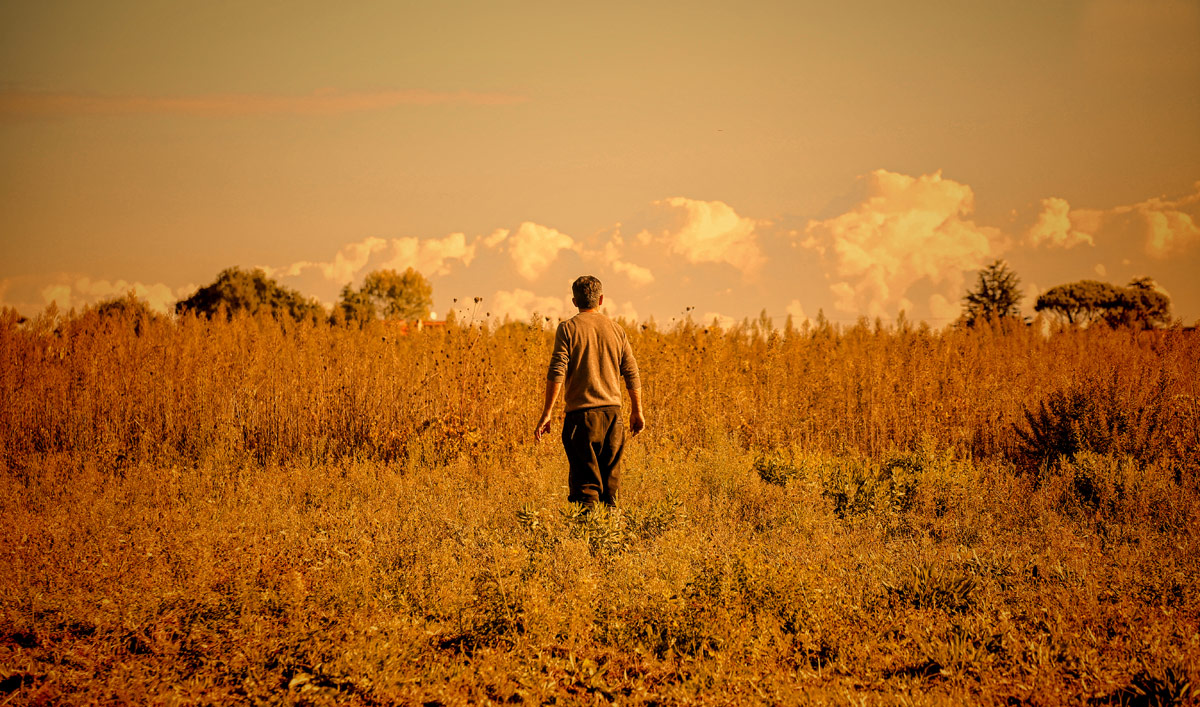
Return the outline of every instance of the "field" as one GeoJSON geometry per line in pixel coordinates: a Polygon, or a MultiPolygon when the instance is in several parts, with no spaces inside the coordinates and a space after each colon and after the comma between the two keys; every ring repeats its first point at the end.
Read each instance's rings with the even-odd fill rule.
{"type": "Polygon", "coordinates": [[[20,325],[11,311],[0,320],[0,703],[343,704],[580,703],[667,704],[1190,703],[1200,695],[1200,340],[1195,331],[1072,330],[1008,325],[940,332],[909,324],[810,325],[782,330],[752,321],[725,332],[689,322],[628,328],[642,373],[649,428],[628,446],[620,511],[585,515],[565,504],[565,460],[557,440],[532,442],[552,333],[537,325],[467,326],[403,335],[381,323],[362,330],[240,317],[228,322],[90,313],[70,317],[49,313],[20,325]]]}

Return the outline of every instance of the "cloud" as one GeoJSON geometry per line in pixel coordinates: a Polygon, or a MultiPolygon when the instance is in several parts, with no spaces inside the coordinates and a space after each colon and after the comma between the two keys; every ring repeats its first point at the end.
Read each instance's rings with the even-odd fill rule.
{"type": "Polygon", "coordinates": [[[759,222],[753,219],[739,217],[730,206],[720,201],[699,201],[681,197],[675,197],[654,203],[684,210],[686,219],[678,228],[665,232],[663,237],[671,252],[682,255],[689,263],[727,263],[747,275],[754,274],[764,261],[755,231],[759,222]]]}
{"type": "Polygon", "coordinates": [[[1036,221],[1027,234],[1029,242],[1035,247],[1044,244],[1054,247],[1069,248],[1083,244],[1094,246],[1094,240],[1092,235],[1073,226],[1071,216],[1070,206],[1066,200],[1054,196],[1041,201],[1042,209],[1036,221]]]}
{"type": "Polygon", "coordinates": [[[964,272],[978,268],[997,251],[1000,234],[997,229],[977,225],[967,217],[973,212],[973,192],[968,186],[942,177],[940,172],[918,177],[878,170],[866,175],[867,197],[850,210],[836,217],[807,223],[805,247],[815,250],[826,248],[826,258],[832,258],[837,280],[831,287],[837,309],[879,317],[903,307],[907,290],[920,280],[942,285],[943,296],[956,296],[962,285],[964,272]]]}
{"type": "Polygon", "coordinates": [[[811,320],[805,312],[801,302],[797,299],[793,299],[787,306],[785,310],[786,314],[791,317],[794,326],[800,326],[811,320]]]}
{"type": "Polygon", "coordinates": [[[270,115],[333,115],[384,109],[402,106],[424,106],[449,104],[482,106],[514,104],[526,101],[525,97],[513,94],[465,91],[391,90],[364,92],[346,92],[323,90],[297,95],[275,94],[211,94],[173,97],[24,91],[11,89],[0,91],[0,117],[59,117],[89,115],[181,115],[211,117],[265,116],[270,115]]]}
{"type": "Polygon", "coordinates": [[[337,252],[331,262],[299,261],[280,268],[265,266],[261,267],[269,277],[297,277],[306,269],[318,269],[326,279],[340,283],[352,280],[356,274],[366,266],[373,254],[386,248],[388,244],[385,239],[370,237],[360,242],[348,244],[337,252]]]}
{"type": "Polygon", "coordinates": [[[719,312],[706,312],[701,318],[700,324],[707,326],[714,325],[722,329],[728,330],[736,326],[738,320],[731,316],[726,315],[719,312]]]}
{"type": "Polygon", "coordinates": [[[563,318],[564,314],[570,311],[569,302],[561,298],[540,296],[528,290],[518,288],[511,291],[497,291],[486,307],[492,317],[501,318],[508,317],[515,321],[528,321],[535,315],[557,319],[563,318]]]}
{"type": "Polygon", "coordinates": [[[1029,234],[1031,242],[1036,245],[1042,242],[1068,247],[1081,242],[1094,243],[1093,235],[1111,241],[1126,241],[1131,237],[1141,239],[1145,253],[1159,259],[1186,251],[1200,240],[1200,228],[1196,225],[1200,217],[1200,181],[1191,193],[1178,198],[1155,197],[1138,203],[1102,209],[1068,209],[1067,203],[1061,199],[1044,199],[1041,215],[1029,234]]]}
{"type": "Polygon", "coordinates": [[[532,281],[541,275],[556,259],[560,251],[574,248],[575,242],[571,237],[552,228],[529,222],[524,222],[518,227],[517,231],[508,238],[508,245],[510,256],[519,274],[526,279],[532,281]]]}
{"type": "Polygon", "coordinates": [[[634,285],[646,285],[654,282],[654,275],[648,268],[624,261],[617,260],[612,262],[612,267],[614,271],[626,275],[634,285]]]}
{"type": "Polygon", "coordinates": [[[929,307],[936,324],[956,320],[961,312],[961,305],[959,301],[955,300],[951,300],[944,295],[939,293],[935,293],[929,297],[929,307]]]}
{"type": "Polygon", "coordinates": [[[420,239],[415,237],[387,239],[371,237],[344,246],[336,252],[330,261],[298,261],[282,267],[261,266],[269,277],[299,277],[309,270],[316,270],[327,280],[341,285],[351,282],[369,270],[384,269],[402,270],[412,267],[426,276],[444,275],[450,272],[453,260],[469,266],[476,253],[476,243],[468,243],[464,233],[453,233],[441,238],[420,239]]]}
{"type": "Polygon", "coordinates": [[[1149,255],[1162,259],[1173,253],[1185,250],[1200,238],[1200,232],[1192,215],[1187,213],[1169,208],[1158,208],[1151,204],[1143,204],[1139,210],[1146,223],[1146,250],[1149,255]]]}
{"type": "MultiPolygon", "coordinates": [[[[576,244],[576,249],[583,259],[604,266],[608,266],[615,272],[628,278],[634,286],[643,286],[653,283],[655,279],[652,271],[647,267],[622,259],[622,255],[625,247],[625,241],[620,232],[619,222],[613,229],[601,247],[593,249],[582,243],[576,244]]],[[[635,248],[645,245],[635,240],[635,248]]],[[[598,234],[590,239],[594,242],[598,234]]]]}
{"type": "Polygon", "coordinates": [[[196,287],[192,284],[174,288],[162,283],[149,284],[121,279],[113,281],[105,279],[94,280],[89,277],[60,273],[40,282],[30,277],[7,278],[0,282],[0,303],[31,314],[53,303],[62,311],[79,310],[104,300],[122,297],[131,292],[155,311],[166,313],[173,312],[175,303],[195,291],[196,287]]]}
{"type": "Polygon", "coordinates": [[[602,311],[611,317],[616,318],[623,318],[630,322],[635,322],[640,319],[638,312],[632,302],[628,301],[619,304],[611,303],[606,299],[606,301],[602,311]]]}
{"type": "Polygon", "coordinates": [[[413,237],[391,239],[392,255],[381,267],[388,269],[401,270],[411,267],[426,275],[443,275],[450,272],[449,261],[458,260],[465,266],[469,266],[475,255],[476,247],[474,243],[468,244],[464,233],[452,233],[440,239],[421,239],[413,237]]]}
{"type": "Polygon", "coordinates": [[[510,232],[509,229],[496,229],[493,233],[483,239],[484,246],[488,248],[494,248],[496,247],[506,240],[510,232]]]}

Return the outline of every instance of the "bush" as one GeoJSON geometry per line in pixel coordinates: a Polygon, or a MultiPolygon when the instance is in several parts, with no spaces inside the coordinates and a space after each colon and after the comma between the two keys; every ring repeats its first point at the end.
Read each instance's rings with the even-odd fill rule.
{"type": "Polygon", "coordinates": [[[926,464],[925,457],[918,454],[893,455],[877,467],[864,460],[847,460],[839,464],[832,465],[822,474],[824,487],[822,495],[833,501],[835,513],[841,518],[862,514],[874,510],[898,513],[906,512],[912,507],[926,464]]]}
{"type": "Polygon", "coordinates": [[[1148,386],[1128,386],[1115,372],[1102,382],[1083,381],[1053,392],[1035,408],[1024,411],[1025,426],[1014,426],[1019,442],[1015,461],[1026,470],[1044,470],[1062,459],[1070,459],[1085,451],[1108,455],[1127,456],[1144,465],[1158,459],[1171,439],[1166,432],[1170,413],[1167,394],[1168,386],[1165,377],[1160,376],[1148,386]]]}
{"type": "Polygon", "coordinates": [[[780,486],[786,486],[788,482],[796,478],[799,474],[799,470],[796,465],[778,454],[758,456],[754,463],[754,469],[763,481],[780,486]]]}

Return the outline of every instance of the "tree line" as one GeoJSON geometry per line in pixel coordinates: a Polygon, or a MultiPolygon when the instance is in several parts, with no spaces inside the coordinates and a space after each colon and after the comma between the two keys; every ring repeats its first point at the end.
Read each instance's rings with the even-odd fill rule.
{"type": "Polygon", "coordinates": [[[190,312],[208,317],[222,314],[231,318],[235,313],[268,314],[278,319],[286,318],[314,322],[326,320],[336,324],[362,324],[376,319],[421,320],[429,318],[432,306],[432,286],[424,276],[410,266],[402,272],[386,269],[370,272],[357,290],[348,284],[343,287],[339,300],[329,313],[317,300],[278,283],[259,269],[249,270],[233,267],[222,271],[214,282],[202,287],[189,297],[176,303],[175,314],[190,312]]]}
{"type": "MultiPolygon", "coordinates": [[[[1037,313],[1045,312],[1065,323],[1084,326],[1101,322],[1113,327],[1158,328],[1170,325],[1172,321],[1170,299],[1150,277],[1138,277],[1124,287],[1094,280],[1083,280],[1055,286],[1038,296],[1034,308],[1037,313]]],[[[973,326],[982,322],[1006,319],[1021,319],[1020,304],[1023,297],[1019,289],[1020,279],[1003,260],[996,260],[978,273],[976,285],[963,296],[963,311],[959,324],[973,326]]]]}
{"type": "MultiPolygon", "coordinates": [[[[235,313],[267,314],[278,319],[360,325],[379,319],[414,321],[429,318],[432,307],[432,286],[426,278],[410,266],[402,272],[387,269],[370,272],[357,289],[347,284],[330,312],[321,303],[275,281],[259,269],[249,270],[233,267],[222,271],[215,280],[174,305],[176,314],[190,312],[208,317],[219,316],[232,317],[235,313]]],[[[1090,279],[1054,286],[1036,298],[1034,311],[1051,315],[1066,324],[1085,326],[1101,322],[1111,327],[1161,328],[1172,324],[1170,299],[1150,277],[1138,277],[1124,287],[1090,279]]],[[[997,260],[978,272],[975,284],[962,298],[962,313],[956,325],[972,327],[984,322],[1004,320],[1028,321],[1021,315],[1020,279],[1004,260],[997,260]]],[[[101,314],[146,306],[129,296],[96,305],[101,314]]]]}

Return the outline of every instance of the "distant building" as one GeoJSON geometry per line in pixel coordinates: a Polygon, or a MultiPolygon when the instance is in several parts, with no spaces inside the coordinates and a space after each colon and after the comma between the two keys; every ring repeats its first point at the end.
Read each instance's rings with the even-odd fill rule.
{"type": "Polygon", "coordinates": [[[411,332],[418,332],[428,330],[444,330],[447,325],[446,320],[382,320],[380,323],[384,326],[389,333],[400,335],[407,335],[411,332]]]}

